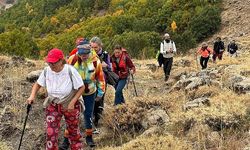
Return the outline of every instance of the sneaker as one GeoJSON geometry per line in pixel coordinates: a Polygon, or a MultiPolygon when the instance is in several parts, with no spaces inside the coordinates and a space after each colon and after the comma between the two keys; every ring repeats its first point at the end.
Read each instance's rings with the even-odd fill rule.
{"type": "Polygon", "coordinates": [[[68,150],[70,145],[68,138],[64,137],[63,143],[59,146],[59,150],[68,150]]]}
{"type": "Polygon", "coordinates": [[[100,129],[99,131],[96,127],[93,131],[93,134],[100,134],[100,129]]]}
{"type": "Polygon", "coordinates": [[[86,141],[87,145],[91,147],[95,147],[96,146],[93,140],[92,135],[87,135],[86,137],[86,141]]]}

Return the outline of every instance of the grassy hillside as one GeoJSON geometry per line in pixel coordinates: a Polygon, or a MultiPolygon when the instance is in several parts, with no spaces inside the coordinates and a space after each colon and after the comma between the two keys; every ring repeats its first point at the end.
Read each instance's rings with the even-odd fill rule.
{"type": "Polygon", "coordinates": [[[74,42],[77,37],[82,36],[89,38],[96,35],[102,38],[107,50],[111,50],[113,45],[119,43],[126,47],[133,57],[144,58],[153,57],[159,46],[161,39],[161,35],[165,32],[169,32],[177,45],[179,52],[185,52],[196,45],[196,43],[213,34],[220,28],[220,5],[221,1],[179,0],[132,0],[107,0],[103,1],[97,0],[39,0],[35,1],[29,0],[20,0],[17,5],[1,15],[0,22],[0,47],[1,53],[14,55],[22,55],[28,57],[39,57],[39,54],[46,52],[53,47],[57,47],[63,49],[67,54],[74,46],[74,42]],[[174,20],[177,25],[177,29],[174,33],[171,28],[171,24],[174,20]],[[17,38],[11,38],[17,34],[21,36],[17,38]]]}

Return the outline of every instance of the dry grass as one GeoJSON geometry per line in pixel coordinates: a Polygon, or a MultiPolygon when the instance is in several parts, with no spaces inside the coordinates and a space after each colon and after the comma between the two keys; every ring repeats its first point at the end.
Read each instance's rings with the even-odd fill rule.
{"type": "Polygon", "coordinates": [[[127,143],[120,147],[108,147],[100,149],[101,150],[134,150],[132,149],[141,150],[191,150],[192,148],[192,146],[186,141],[180,140],[177,138],[171,135],[166,135],[162,136],[154,135],[156,136],[148,137],[140,137],[133,140],[127,143]]]}
{"type": "Polygon", "coordinates": [[[8,146],[5,142],[1,141],[0,142],[0,150],[14,150],[12,148],[8,146]]]}

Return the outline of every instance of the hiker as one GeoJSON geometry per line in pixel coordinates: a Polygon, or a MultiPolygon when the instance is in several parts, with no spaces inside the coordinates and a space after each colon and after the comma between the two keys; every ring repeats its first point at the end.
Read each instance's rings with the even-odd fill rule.
{"type": "Polygon", "coordinates": [[[207,64],[210,57],[210,53],[211,55],[213,51],[211,51],[213,50],[209,48],[207,43],[205,41],[204,43],[203,41],[202,46],[197,52],[197,54],[200,54],[201,55],[200,60],[200,64],[202,68],[202,70],[207,68],[207,64]]]}
{"type": "Polygon", "coordinates": [[[235,44],[235,40],[233,40],[229,43],[228,48],[228,52],[231,57],[234,56],[238,57],[237,56],[237,53],[238,47],[236,43],[235,44]]]}
{"type": "MultiPolygon", "coordinates": [[[[81,37],[80,37],[78,38],[77,38],[75,42],[76,46],[76,47],[80,45],[84,42],[85,38],[81,37]]],[[[73,56],[72,55],[76,54],[77,50],[77,48],[75,48],[70,52],[69,56],[73,56]]]]}
{"type": "MultiPolygon", "coordinates": [[[[96,52],[99,57],[100,61],[101,61],[103,70],[104,72],[106,85],[105,88],[105,90],[107,86],[107,82],[106,73],[107,71],[112,69],[111,66],[110,57],[107,51],[102,50],[103,44],[100,38],[98,37],[94,37],[90,40],[91,48],[96,52]]],[[[94,113],[94,124],[96,128],[98,125],[99,120],[101,117],[104,106],[104,102],[105,92],[104,93],[100,100],[96,101],[95,100],[94,113]]],[[[95,130],[94,132],[96,132],[95,130]]]]}
{"type": "Polygon", "coordinates": [[[174,41],[173,42],[170,38],[170,36],[167,32],[164,36],[164,39],[162,43],[161,41],[160,48],[160,52],[163,56],[163,68],[165,76],[165,81],[168,81],[170,74],[172,66],[174,53],[176,53],[176,47],[174,41]]]}
{"type": "Polygon", "coordinates": [[[113,71],[119,76],[119,79],[117,84],[115,87],[115,96],[114,105],[125,103],[125,100],[123,94],[123,90],[126,84],[129,74],[134,74],[136,70],[135,71],[135,67],[132,61],[126,51],[120,45],[116,45],[114,48],[114,53],[111,57],[112,67],[113,71]]]}
{"type": "Polygon", "coordinates": [[[80,75],[74,67],[67,65],[62,51],[56,48],[50,50],[46,58],[46,61],[49,66],[45,68],[38,78],[37,82],[33,85],[30,97],[26,100],[28,104],[32,104],[35,100],[38,90],[42,87],[46,87],[48,94],[48,96],[44,102],[44,105],[46,113],[46,150],[53,150],[58,149],[58,134],[60,130],[60,121],[63,115],[65,118],[69,136],[70,146],[72,150],[82,150],[83,146],[80,140],[81,138],[79,126],[79,115],[81,108],[81,102],[79,99],[81,96],[81,94],[84,90],[84,85],[80,75]]]}
{"type": "MultiPolygon", "coordinates": [[[[85,107],[84,116],[85,129],[86,139],[85,139],[88,146],[92,147],[96,146],[95,145],[92,135],[93,133],[93,129],[92,121],[94,105],[95,101],[99,101],[102,97],[105,91],[105,82],[101,63],[98,57],[94,51],[91,51],[91,48],[89,43],[86,39],[82,44],[77,47],[77,54],[71,56],[68,60],[68,64],[70,64],[74,66],[81,76],[84,84],[85,88],[82,94],[84,102],[85,107]]],[[[67,149],[69,144],[67,136],[67,131],[65,131],[65,136],[62,144],[60,147],[62,150],[67,149]]]]}
{"type": "Polygon", "coordinates": [[[213,58],[212,56],[214,64],[216,61],[217,56],[219,60],[222,60],[222,56],[225,48],[224,47],[224,42],[220,40],[222,39],[219,37],[217,37],[215,43],[214,42],[213,54],[213,58]]]}

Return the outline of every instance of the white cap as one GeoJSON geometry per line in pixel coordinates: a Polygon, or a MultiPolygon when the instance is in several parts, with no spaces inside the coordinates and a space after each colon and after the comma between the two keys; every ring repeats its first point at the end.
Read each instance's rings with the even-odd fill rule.
{"type": "Polygon", "coordinates": [[[170,37],[170,36],[167,32],[166,34],[165,32],[164,37],[170,37]]]}

